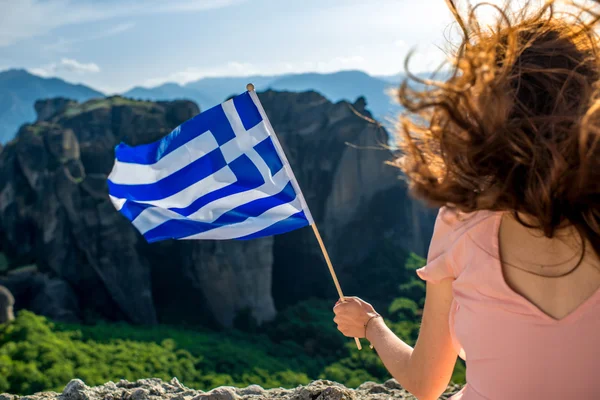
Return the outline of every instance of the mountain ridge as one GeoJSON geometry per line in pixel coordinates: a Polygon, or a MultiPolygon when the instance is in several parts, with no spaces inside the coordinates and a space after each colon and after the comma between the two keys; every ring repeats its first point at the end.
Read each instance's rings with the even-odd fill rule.
{"type": "Polygon", "coordinates": [[[258,91],[271,90],[296,92],[315,91],[323,95],[332,102],[336,102],[344,100],[353,103],[358,97],[364,97],[367,102],[367,109],[371,112],[375,119],[384,120],[400,110],[399,106],[393,103],[392,99],[385,91],[396,86],[393,82],[378,78],[359,70],[344,70],[330,73],[311,72],[276,75],[257,75],[245,77],[228,77],[204,78],[181,85],[176,84],[165,84],[153,87],[143,87],[137,86],[123,93],[123,96],[139,99],[164,100],[189,99],[197,102],[201,109],[205,109],[221,102],[227,98],[244,90],[247,83],[252,83],[258,91]],[[167,85],[169,90],[164,90],[167,85]]]}
{"type": "Polygon", "coordinates": [[[69,83],[59,78],[51,77],[46,78],[31,73],[23,69],[11,69],[0,72],[0,143],[5,143],[13,138],[20,126],[25,123],[35,121],[36,115],[34,104],[39,99],[47,98],[64,97],[79,101],[84,101],[96,97],[104,97],[103,93],[85,85],[69,83]]]}
{"type": "MultiPolygon", "coordinates": [[[[257,91],[273,90],[297,92],[316,91],[333,102],[344,101],[353,102],[360,97],[365,97],[368,109],[374,118],[386,124],[387,120],[401,110],[400,106],[394,103],[386,91],[395,87],[400,79],[401,75],[376,77],[359,70],[345,70],[329,73],[312,72],[274,75],[253,75],[245,77],[207,77],[182,85],[170,82],[151,87],[136,86],[118,95],[135,99],[156,101],[185,100],[194,101],[202,110],[210,108],[243,91],[247,83],[253,83],[257,91]]],[[[0,72],[0,143],[5,143],[12,139],[22,124],[34,122],[35,118],[34,104],[37,100],[60,97],[81,101],[107,96],[103,92],[81,83],[71,83],[56,77],[43,77],[32,73],[24,69],[10,69],[0,72]]]]}

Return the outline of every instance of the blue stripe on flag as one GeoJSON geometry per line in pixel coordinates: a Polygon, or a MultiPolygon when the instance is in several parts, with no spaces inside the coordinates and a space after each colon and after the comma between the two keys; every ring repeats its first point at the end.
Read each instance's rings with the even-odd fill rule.
{"type": "Polygon", "coordinates": [[[123,205],[120,211],[122,215],[123,215],[131,221],[135,220],[144,210],[153,206],[149,204],[139,203],[133,201],[127,200],[123,205]]]}
{"type": "Polygon", "coordinates": [[[262,117],[258,109],[247,91],[243,94],[233,98],[234,105],[239,116],[245,129],[248,130],[252,128],[262,121],[262,117]]]}
{"type": "Polygon", "coordinates": [[[197,116],[185,122],[162,139],[153,143],[132,147],[122,143],[115,148],[116,159],[122,162],[149,165],[156,163],[165,156],[195,138],[210,131],[215,138],[218,144],[222,145],[235,138],[235,134],[227,118],[221,105],[219,105],[197,115],[197,116]]]}
{"type": "Polygon", "coordinates": [[[173,238],[178,239],[201,233],[224,226],[242,222],[253,217],[257,217],[272,208],[294,200],[296,196],[292,184],[288,182],[288,185],[279,193],[273,196],[253,201],[240,206],[225,213],[213,222],[209,222],[189,220],[170,220],[144,233],[146,240],[150,242],[173,238]]]}
{"type": "Polygon", "coordinates": [[[228,165],[237,178],[237,182],[231,184],[225,187],[212,192],[200,197],[188,206],[183,208],[169,208],[173,211],[184,216],[190,215],[196,212],[204,206],[218,199],[246,191],[254,189],[260,186],[265,182],[259,170],[246,155],[242,155],[228,165]]]}
{"type": "Polygon", "coordinates": [[[289,232],[309,225],[309,222],[304,211],[300,211],[284,220],[278,222],[262,230],[249,235],[237,238],[237,240],[245,240],[280,234],[289,232]]]}
{"type": "Polygon", "coordinates": [[[270,209],[281,204],[291,202],[297,197],[293,187],[290,181],[282,191],[275,195],[260,199],[255,200],[237,207],[224,214],[214,222],[219,224],[224,225],[242,222],[249,217],[255,217],[260,215],[270,209]]]}
{"type": "Polygon", "coordinates": [[[273,176],[279,171],[283,168],[283,164],[278,154],[271,138],[272,137],[268,137],[254,147],[257,152],[263,159],[269,168],[272,176],[273,176]]]}
{"type": "Polygon", "coordinates": [[[108,180],[109,193],[114,197],[137,201],[149,201],[163,199],[179,192],[189,186],[224,168],[227,164],[220,149],[215,149],[204,156],[198,159],[159,181],[153,183],[136,185],[120,184],[116,184],[108,180]]]}

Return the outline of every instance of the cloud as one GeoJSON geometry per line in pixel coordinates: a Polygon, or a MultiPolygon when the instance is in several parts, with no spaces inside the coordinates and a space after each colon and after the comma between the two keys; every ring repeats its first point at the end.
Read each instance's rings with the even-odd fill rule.
{"type": "Polygon", "coordinates": [[[7,46],[27,38],[41,35],[61,26],[111,19],[112,18],[136,16],[142,14],[153,14],[169,12],[183,12],[200,11],[225,7],[248,0],[172,0],[168,1],[158,0],[106,0],[101,2],[77,0],[0,0],[0,47],[7,46]]]}
{"type": "Polygon", "coordinates": [[[82,75],[90,73],[96,73],[100,72],[100,67],[94,63],[82,63],[76,60],[67,58],[62,58],[59,62],[46,65],[42,67],[29,69],[31,73],[44,77],[48,77],[53,76],[62,72],[68,72],[82,75]]]}
{"type": "Polygon", "coordinates": [[[44,50],[53,52],[64,53],[71,51],[74,44],[105,38],[117,35],[132,29],[136,24],[132,22],[127,22],[116,25],[109,29],[95,34],[79,37],[67,39],[61,37],[55,42],[44,46],[44,50]]]}

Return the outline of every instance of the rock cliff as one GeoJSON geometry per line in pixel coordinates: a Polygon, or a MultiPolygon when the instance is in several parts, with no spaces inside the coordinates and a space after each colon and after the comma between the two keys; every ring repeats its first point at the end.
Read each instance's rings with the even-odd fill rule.
{"type": "MultiPolygon", "coordinates": [[[[313,382],[305,386],[300,386],[294,389],[274,389],[266,390],[259,386],[254,385],[244,388],[222,387],[216,388],[208,392],[199,391],[187,388],[174,377],[170,382],[164,382],[159,379],[146,379],[130,382],[123,380],[116,383],[110,382],[98,387],[88,387],[80,379],[75,379],[68,383],[62,393],[46,392],[22,397],[8,394],[0,394],[0,400],[112,400],[119,399],[142,400],[265,400],[275,399],[296,400],[386,400],[393,399],[416,400],[407,392],[394,380],[390,380],[382,384],[367,382],[355,389],[350,389],[338,383],[322,380],[313,382]]],[[[440,399],[447,399],[460,390],[460,386],[454,385],[449,387],[440,399]]]]}
{"type": "MultiPolygon", "coordinates": [[[[115,145],[122,141],[134,145],[155,141],[200,111],[195,104],[187,101],[161,102],[142,102],[114,97],[79,103],[61,98],[36,102],[38,121],[24,126],[0,154],[0,231],[2,249],[14,265],[37,264],[38,270],[17,271],[0,279],[15,295],[17,309],[24,307],[55,319],[69,321],[93,320],[98,317],[144,324],[185,322],[231,326],[238,311],[249,310],[259,322],[273,318],[277,308],[311,296],[335,298],[335,291],[310,227],[275,237],[246,241],[168,241],[148,245],[127,220],[114,210],[107,197],[106,178],[112,167],[115,145]]],[[[315,92],[293,93],[267,91],[259,95],[292,165],[343,282],[352,279],[353,268],[378,248],[385,237],[402,247],[424,255],[430,237],[435,213],[409,198],[396,170],[383,164],[392,155],[380,147],[388,137],[383,129],[358,114],[368,115],[363,98],[352,104],[341,102],[334,104],[315,92]]]]}

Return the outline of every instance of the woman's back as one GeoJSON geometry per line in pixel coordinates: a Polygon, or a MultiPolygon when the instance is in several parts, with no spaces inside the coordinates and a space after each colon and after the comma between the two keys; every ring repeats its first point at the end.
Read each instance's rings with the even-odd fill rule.
{"type": "MultiPolygon", "coordinates": [[[[582,264],[569,275],[556,278],[540,277],[521,270],[525,265],[517,262],[510,266],[502,261],[506,257],[514,261],[525,259],[535,264],[539,261],[548,261],[544,265],[556,264],[564,254],[573,259],[573,250],[569,253],[556,242],[533,236],[519,225],[514,225],[509,213],[482,211],[469,214],[458,214],[443,208],[437,220],[427,265],[418,271],[419,276],[428,282],[435,283],[451,277],[453,297],[449,319],[450,334],[455,351],[467,362],[467,385],[454,399],[476,400],[483,399],[560,399],[564,398],[595,399],[600,395],[600,380],[595,376],[600,367],[600,348],[596,334],[600,329],[600,273],[594,266],[586,267],[582,264]],[[550,249],[554,256],[548,255],[548,244],[559,250],[550,249]]],[[[555,267],[526,266],[531,272],[555,267]]]]}
{"type": "Polygon", "coordinates": [[[559,320],[574,312],[600,289],[600,260],[589,243],[585,246],[586,251],[580,264],[582,250],[580,238],[572,228],[565,228],[553,238],[545,238],[541,232],[523,226],[508,215],[505,215],[501,222],[499,234],[499,247],[504,279],[510,288],[527,300],[541,311],[554,319],[559,320]]]}

